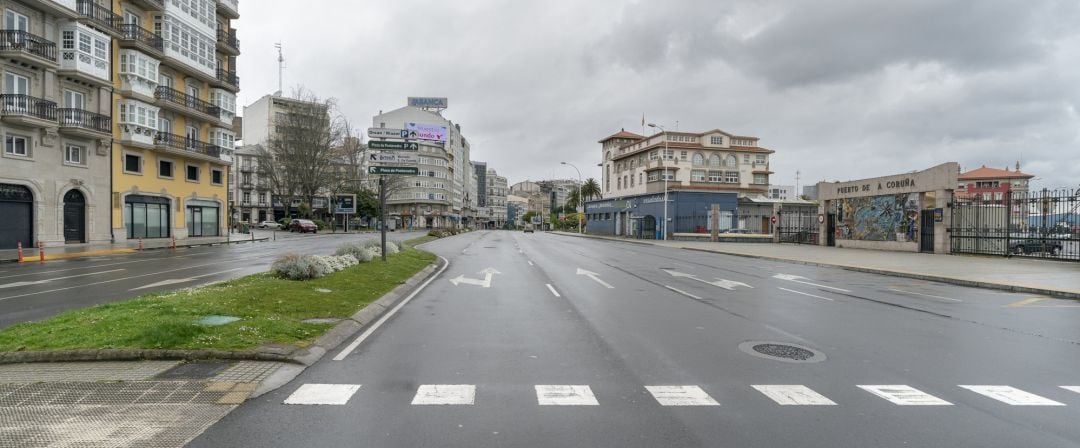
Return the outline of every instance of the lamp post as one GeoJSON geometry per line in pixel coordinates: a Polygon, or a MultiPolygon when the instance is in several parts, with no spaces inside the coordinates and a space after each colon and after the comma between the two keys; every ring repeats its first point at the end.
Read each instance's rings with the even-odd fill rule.
{"type": "Polygon", "coordinates": [[[583,207],[584,198],[582,196],[582,182],[580,170],[574,165],[565,161],[560,163],[574,168],[577,173],[579,182],[577,186],[578,190],[578,203],[579,213],[579,234],[583,234],[583,230],[582,215],[584,210],[583,207]]]}
{"type": "Polygon", "coordinates": [[[662,238],[665,242],[667,239],[668,205],[668,169],[665,158],[668,151],[668,146],[665,126],[649,123],[648,126],[654,128],[658,128],[663,132],[664,146],[664,152],[660,158],[663,168],[662,174],[664,183],[664,196],[663,200],[664,204],[664,212],[663,221],[661,229],[662,233],[662,238]]]}

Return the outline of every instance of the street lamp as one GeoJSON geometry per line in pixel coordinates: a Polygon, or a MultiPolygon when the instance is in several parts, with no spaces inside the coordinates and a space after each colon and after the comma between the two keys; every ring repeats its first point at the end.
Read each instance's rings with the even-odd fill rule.
{"type": "Polygon", "coordinates": [[[581,210],[579,210],[579,234],[583,234],[583,227],[582,218],[581,214],[583,214],[583,202],[584,200],[581,193],[582,189],[582,182],[580,170],[574,165],[565,161],[560,164],[572,166],[577,173],[579,182],[578,187],[578,205],[581,210]]]}
{"type": "Polygon", "coordinates": [[[665,158],[668,151],[668,146],[665,126],[663,126],[650,123],[647,125],[652,128],[657,128],[663,131],[664,147],[664,153],[660,156],[661,163],[663,166],[664,196],[663,200],[664,204],[664,213],[662,227],[662,239],[666,241],[667,239],[668,205],[668,169],[665,158]]]}

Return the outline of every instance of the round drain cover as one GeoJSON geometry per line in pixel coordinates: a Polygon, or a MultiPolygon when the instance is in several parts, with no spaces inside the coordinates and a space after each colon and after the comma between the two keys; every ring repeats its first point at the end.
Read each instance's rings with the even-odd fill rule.
{"type": "Polygon", "coordinates": [[[746,341],[739,345],[739,349],[744,352],[757,357],[779,361],[793,363],[816,363],[826,360],[825,354],[811,348],[796,344],[783,342],[761,341],[746,341]]]}

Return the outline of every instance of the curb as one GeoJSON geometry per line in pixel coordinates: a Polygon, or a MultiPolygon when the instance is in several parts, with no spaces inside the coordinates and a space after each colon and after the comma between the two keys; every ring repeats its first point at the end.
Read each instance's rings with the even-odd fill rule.
{"type": "Polygon", "coordinates": [[[249,351],[129,349],[93,349],[50,351],[0,352],[0,364],[51,362],[108,361],[168,360],[194,361],[212,359],[286,362],[306,367],[315,363],[330,350],[355,334],[371,322],[380,317],[434,274],[442,263],[441,259],[426,267],[395,288],[353,315],[337,324],[307,347],[296,347],[279,345],[262,347],[249,351]]]}
{"type": "MultiPolygon", "coordinates": [[[[1059,298],[1080,300],[1080,291],[1055,290],[1031,286],[987,282],[903,271],[872,268],[839,264],[817,262],[779,257],[730,252],[708,249],[685,247],[674,247],[679,249],[700,252],[711,253],[813,266],[835,268],[859,272],[896,277],[907,278],[950,284],[961,286],[1000,290],[1011,292],[1036,294],[1059,298]]],[[[579,237],[661,247],[654,244],[610,238],[601,236],[557,233],[558,235],[579,237]]]]}

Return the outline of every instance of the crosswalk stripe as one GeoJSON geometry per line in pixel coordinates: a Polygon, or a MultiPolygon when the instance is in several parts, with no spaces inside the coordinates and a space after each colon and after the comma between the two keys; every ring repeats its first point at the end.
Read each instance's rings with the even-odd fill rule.
{"type": "Polygon", "coordinates": [[[951,403],[926,393],[907,385],[858,385],[858,387],[887,400],[897,405],[906,406],[949,405],[953,405],[951,403]]]}
{"type": "Polygon", "coordinates": [[[751,386],[780,405],[836,405],[836,403],[806,386],[802,385],[753,385],[751,386]]]}
{"type": "Polygon", "coordinates": [[[588,385],[536,385],[535,388],[539,405],[576,406],[596,406],[599,404],[588,385]]]}
{"type": "Polygon", "coordinates": [[[297,405],[345,405],[354,394],[360,389],[361,385],[347,384],[304,384],[290,395],[284,402],[284,404],[297,405]]]}
{"type": "Polygon", "coordinates": [[[1062,388],[1073,392],[1080,393],[1080,386],[1059,386],[1062,388]]]}
{"type": "Polygon", "coordinates": [[[662,406],[719,406],[719,403],[698,386],[691,385],[683,386],[646,386],[645,387],[662,406]]]}
{"type": "Polygon", "coordinates": [[[1004,403],[1015,406],[1065,406],[1065,404],[1037,395],[1010,386],[998,385],[960,385],[959,387],[970,390],[974,392],[1004,403]]]}
{"type": "Polygon", "coordinates": [[[475,404],[475,385],[421,385],[418,389],[411,403],[413,405],[471,405],[475,404]]]}

